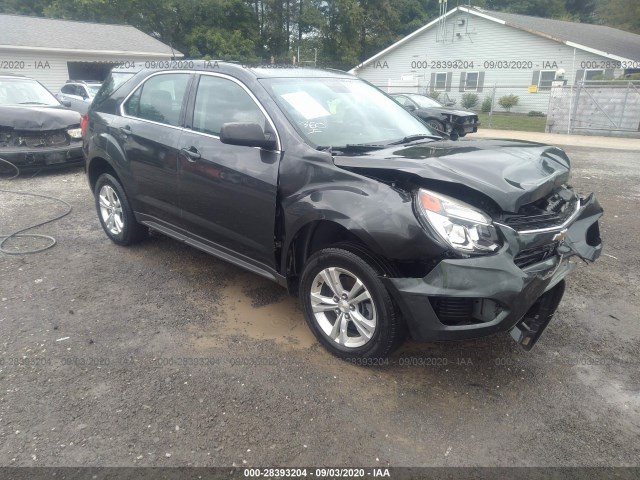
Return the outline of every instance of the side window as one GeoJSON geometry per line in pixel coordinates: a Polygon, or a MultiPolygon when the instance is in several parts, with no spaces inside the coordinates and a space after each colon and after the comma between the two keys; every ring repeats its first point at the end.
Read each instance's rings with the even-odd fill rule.
{"type": "Polygon", "coordinates": [[[202,75],[200,79],[195,101],[193,123],[193,130],[219,136],[222,125],[229,122],[245,122],[258,123],[264,130],[266,118],[255,102],[242,87],[230,80],[214,76],[202,75]]]}
{"type": "Polygon", "coordinates": [[[61,88],[61,93],[70,95],[74,95],[75,93],[74,85],[66,84],[61,88]]]}
{"type": "Polygon", "coordinates": [[[435,83],[434,90],[438,91],[442,91],[446,90],[447,86],[448,74],[445,72],[439,72],[435,74],[435,83]]]}
{"type": "Polygon", "coordinates": [[[168,125],[179,126],[180,120],[180,115],[190,74],[161,74],[152,77],[145,81],[127,101],[124,106],[124,110],[127,115],[168,125]]]}
{"type": "Polygon", "coordinates": [[[538,86],[539,86],[539,90],[549,90],[552,88],[552,84],[555,79],[556,73],[555,71],[541,71],[540,74],[538,86]]]}

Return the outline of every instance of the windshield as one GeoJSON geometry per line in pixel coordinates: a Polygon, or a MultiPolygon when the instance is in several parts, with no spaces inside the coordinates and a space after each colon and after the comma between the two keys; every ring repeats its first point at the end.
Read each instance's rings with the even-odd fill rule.
{"type": "Polygon", "coordinates": [[[15,105],[19,104],[34,105],[61,106],[58,100],[42,85],[35,80],[24,78],[2,78],[0,81],[0,105],[15,105]]]}
{"type": "Polygon", "coordinates": [[[442,107],[440,103],[433,99],[429,97],[422,95],[412,94],[406,96],[415,103],[421,108],[425,108],[442,107]]]}
{"type": "Polygon", "coordinates": [[[338,148],[350,145],[386,145],[416,135],[432,136],[437,135],[418,119],[377,89],[358,79],[330,78],[277,78],[275,79],[262,79],[262,83],[297,129],[312,145],[338,148]]]}

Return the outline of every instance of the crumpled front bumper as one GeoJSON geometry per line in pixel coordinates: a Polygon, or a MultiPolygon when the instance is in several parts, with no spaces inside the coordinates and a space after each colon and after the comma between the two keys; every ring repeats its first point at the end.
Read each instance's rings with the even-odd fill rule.
{"type": "Polygon", "coordinates": [[[581,200],[581,206],[573,221],[563,229],[523,234],[503,225],[496,225],[505,240],[503,247],[494,254],[463,259],[444,259],[423,278],[381,278],[401,309],[413,339],[421,341],[457,340],[475,338],[513,329],[527,314],[541,297],[558,285],[575,268],[575,264],[569,262],[569,257],[576,256],[592,263],[601,255],[602,245],[599,235],[598,221],[604,212],[595,197],[591,196],[581,200]],[[468,298],[480,301],[489,300],[496,305],[495,317],[469,324],[448,324],[440,320],[433,306],[432,300],[445,297],[468,298]],[[557,255],[520,269],[513,260],[521,251],[553,243],[558,243],[557,255]]]}
{"type": "Polygon", "coordinates": [[[6,160],[22,170],[47,167],[59,167],[84,164],[84,160],[81,142],[74,142],[69,145],[58,147],[41,147],[33,148],[21,147],[8,149],[0,148],[0,158],[6,160]]]}

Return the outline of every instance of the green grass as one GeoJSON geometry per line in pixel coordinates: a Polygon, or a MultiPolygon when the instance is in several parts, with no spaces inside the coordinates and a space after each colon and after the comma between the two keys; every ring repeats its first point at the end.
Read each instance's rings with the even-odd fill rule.
{"type": "Polygon", "coordinates": [[[525,114],[506,113],[500,112],[494,112],[491,121],[488,113],[479,113],[480,129],[491,129],[514,130],[536,132],[544,132],[546,124],[546,117],[530,117],[525,114]]]}

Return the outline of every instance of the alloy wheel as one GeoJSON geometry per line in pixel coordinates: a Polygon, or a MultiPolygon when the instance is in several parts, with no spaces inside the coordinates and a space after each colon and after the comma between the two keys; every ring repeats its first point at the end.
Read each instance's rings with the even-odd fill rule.
{"type": "Polygon", "coordinates": [[[376,330],[377,324],[376,309],[370,292],[359,278],[354,274],[345,269],[336,267],[322,269],[315,277],[311,287],[310,296],[313,314],[318,325],[327,337],[343,347],[352,348],[361,347],[371,340],[376,330]]]}
{"type": "Polygon", "coordinates": [[[104,224],[107,230],[113,235],[118,235],[122,233],[124,226],[124,220],[122,206],[119,198],[115,190],[109,185],[103,185],[99,193],[99,199],[100,213],[104,224]]]}

